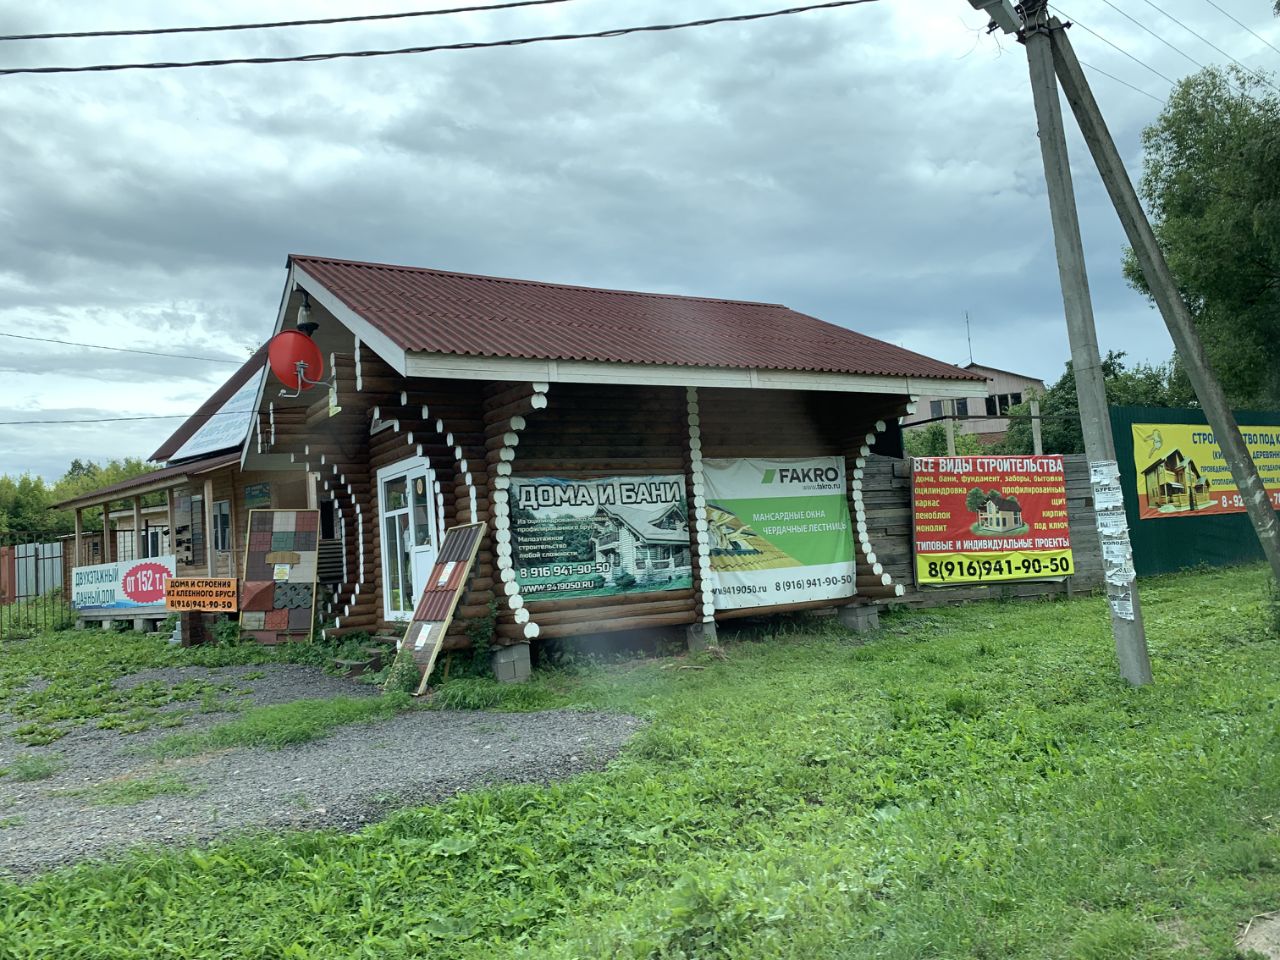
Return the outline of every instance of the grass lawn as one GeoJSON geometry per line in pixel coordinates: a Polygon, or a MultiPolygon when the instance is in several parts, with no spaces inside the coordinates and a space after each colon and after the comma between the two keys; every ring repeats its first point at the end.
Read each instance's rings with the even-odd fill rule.
{"type": "Polygon", "coordinates": [[[830,625],[727,645],[727,659],[651,662],[539,676],[532,689],[554,701],[635,712],[653,722],[608,770],[549,787],[498,787],[400,814],[355,835],[305,833],[248,837],[204,848],[135,854],[121,862],[64,869],[20,886],[0,884],[0,956],[19,958],[608,958],[1156,958],[1233,958],[1236,925],[1280,905],[1280,642],[1268,629],[1265,574],[1255,568],[1146,581],[1143,597],[1157,684],[1138,691],[1118,680],[1103,600],[981,606],[892,616],[867,646],[855,646],[830,625]]]}

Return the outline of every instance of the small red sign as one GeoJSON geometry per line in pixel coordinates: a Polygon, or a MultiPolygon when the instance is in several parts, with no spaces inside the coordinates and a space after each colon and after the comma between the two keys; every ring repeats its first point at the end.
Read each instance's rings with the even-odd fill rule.
{"type": "Polygon", "coordinates": [[[147,604],[164,602],[165,596],[165,584],[171,573],[164,565],[153,562],[143,562],[130,567],[122,576],[122,588],[125,595],[136,603],[147,604]]]}

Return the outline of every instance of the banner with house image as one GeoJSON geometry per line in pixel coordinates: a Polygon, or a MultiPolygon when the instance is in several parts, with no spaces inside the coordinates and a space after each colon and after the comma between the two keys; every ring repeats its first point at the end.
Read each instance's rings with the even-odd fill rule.
{"type": "Polygon", "coordinates": [[[843,457],[704,460],[704,472],[711,551],[714,602],[717,609],[735,609],[850,597],[854,594],[854,548],[847,500],[843,457]]]}
{"type": "MultiPolygon", "coordinates": [[[[1134,462],[1140,520],[1196,515],[1243,513],[1246,508],[1211,428],[1205,425],[1164,423],[1133,423],[1134,462]]],[[[1280,426],[1257,426],[1241,425],[1241,433],[1273,506],[1280,508],[1280,426]]]]}
{"type": "Polygon", "coordinates": [[[1075,572],[1069,530],[1063,456],[993,456],[917,457],[912,470],[913,529],[917,584],[926,585],[978,584],[997,581],[1059,579],[1075,572]]]}
{"type": "Polygon", "coordinates": [[[528,601],[687,589],[693,586],[685,478],[677,475],[574,480],[549,477],[512,478],[510,492],[513,563],[522,596],[528,601]]]}

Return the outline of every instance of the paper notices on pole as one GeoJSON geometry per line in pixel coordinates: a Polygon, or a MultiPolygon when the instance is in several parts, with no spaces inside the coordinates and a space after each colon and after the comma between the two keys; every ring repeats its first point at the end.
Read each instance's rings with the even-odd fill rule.
{"type": "Polygon", "coordinates": [[[1096,526],[1100,535],[1104,540],[1111,539],[1127,538],[1128,532],[1127,519],[1123,511],[1110,511],[1096,514],[1096,526]]]}
{"type": "Polygon", "coordinates": [[[1132,594],[1127,591],[1123,593],[1115,595],[1109,597],[1110,607],[1115,616],[1127,620],[1135,620],[1132,594]]]}
{"type": "Polygon", "coordinates": [[[1102,483],[1094,483],[1093,488],[1095,510],[1109,510],[1123,507],[1123,494],[1118,481],[1102,483]]]}
{"type": "Polygon", "coordinates": [[[1112,459],[1090,463],[1090,474],[1091,484],[1096,487],[1118,481],[1119,477],[1118,463],[1112,459]]]}

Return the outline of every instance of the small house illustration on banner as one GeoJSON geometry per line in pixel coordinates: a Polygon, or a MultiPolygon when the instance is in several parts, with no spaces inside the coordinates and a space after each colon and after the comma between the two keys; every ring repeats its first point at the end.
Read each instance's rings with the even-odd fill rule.
{"type": "Polygon", "coordinates": [[[987,529],[1004,531],[1020,527],[1023,523],[1021,507],[1018,500],[997,495],[987,498],[981,517],[981,522],[987,529]]]}
{"type": "Polygon", "coordinates": [[[1167,512],[1188,510],[1193,511],[1210,505],[1211,499],[1209,495],[1210,481],[1202,476],[1195,462],[1181,453],[1180,449],[1175,449],[1166,456],[1154,462],[1142,472],[1148,507],[1167,512]]]}
{"type": "Polygon", "coordinates": [[[639,581],[687,576],[691,573],[688,520],[684,504],[675,504],[658,507],[600,506],[592,519],[593,543],[596,562],[610,564],[610,581],[625,573],[639,581]]]}
{"type": "Polygon", "coordinates": [[[974,532],[981,533],[1007,534],[1024,532],[1029,526],[1024,520],[1021,504],[1015,497],[1005,497],[1000,490],[993,489],[985,492],[976,487],[966,496],[966,507],[979,518],[972,528],[974,532]]]}

